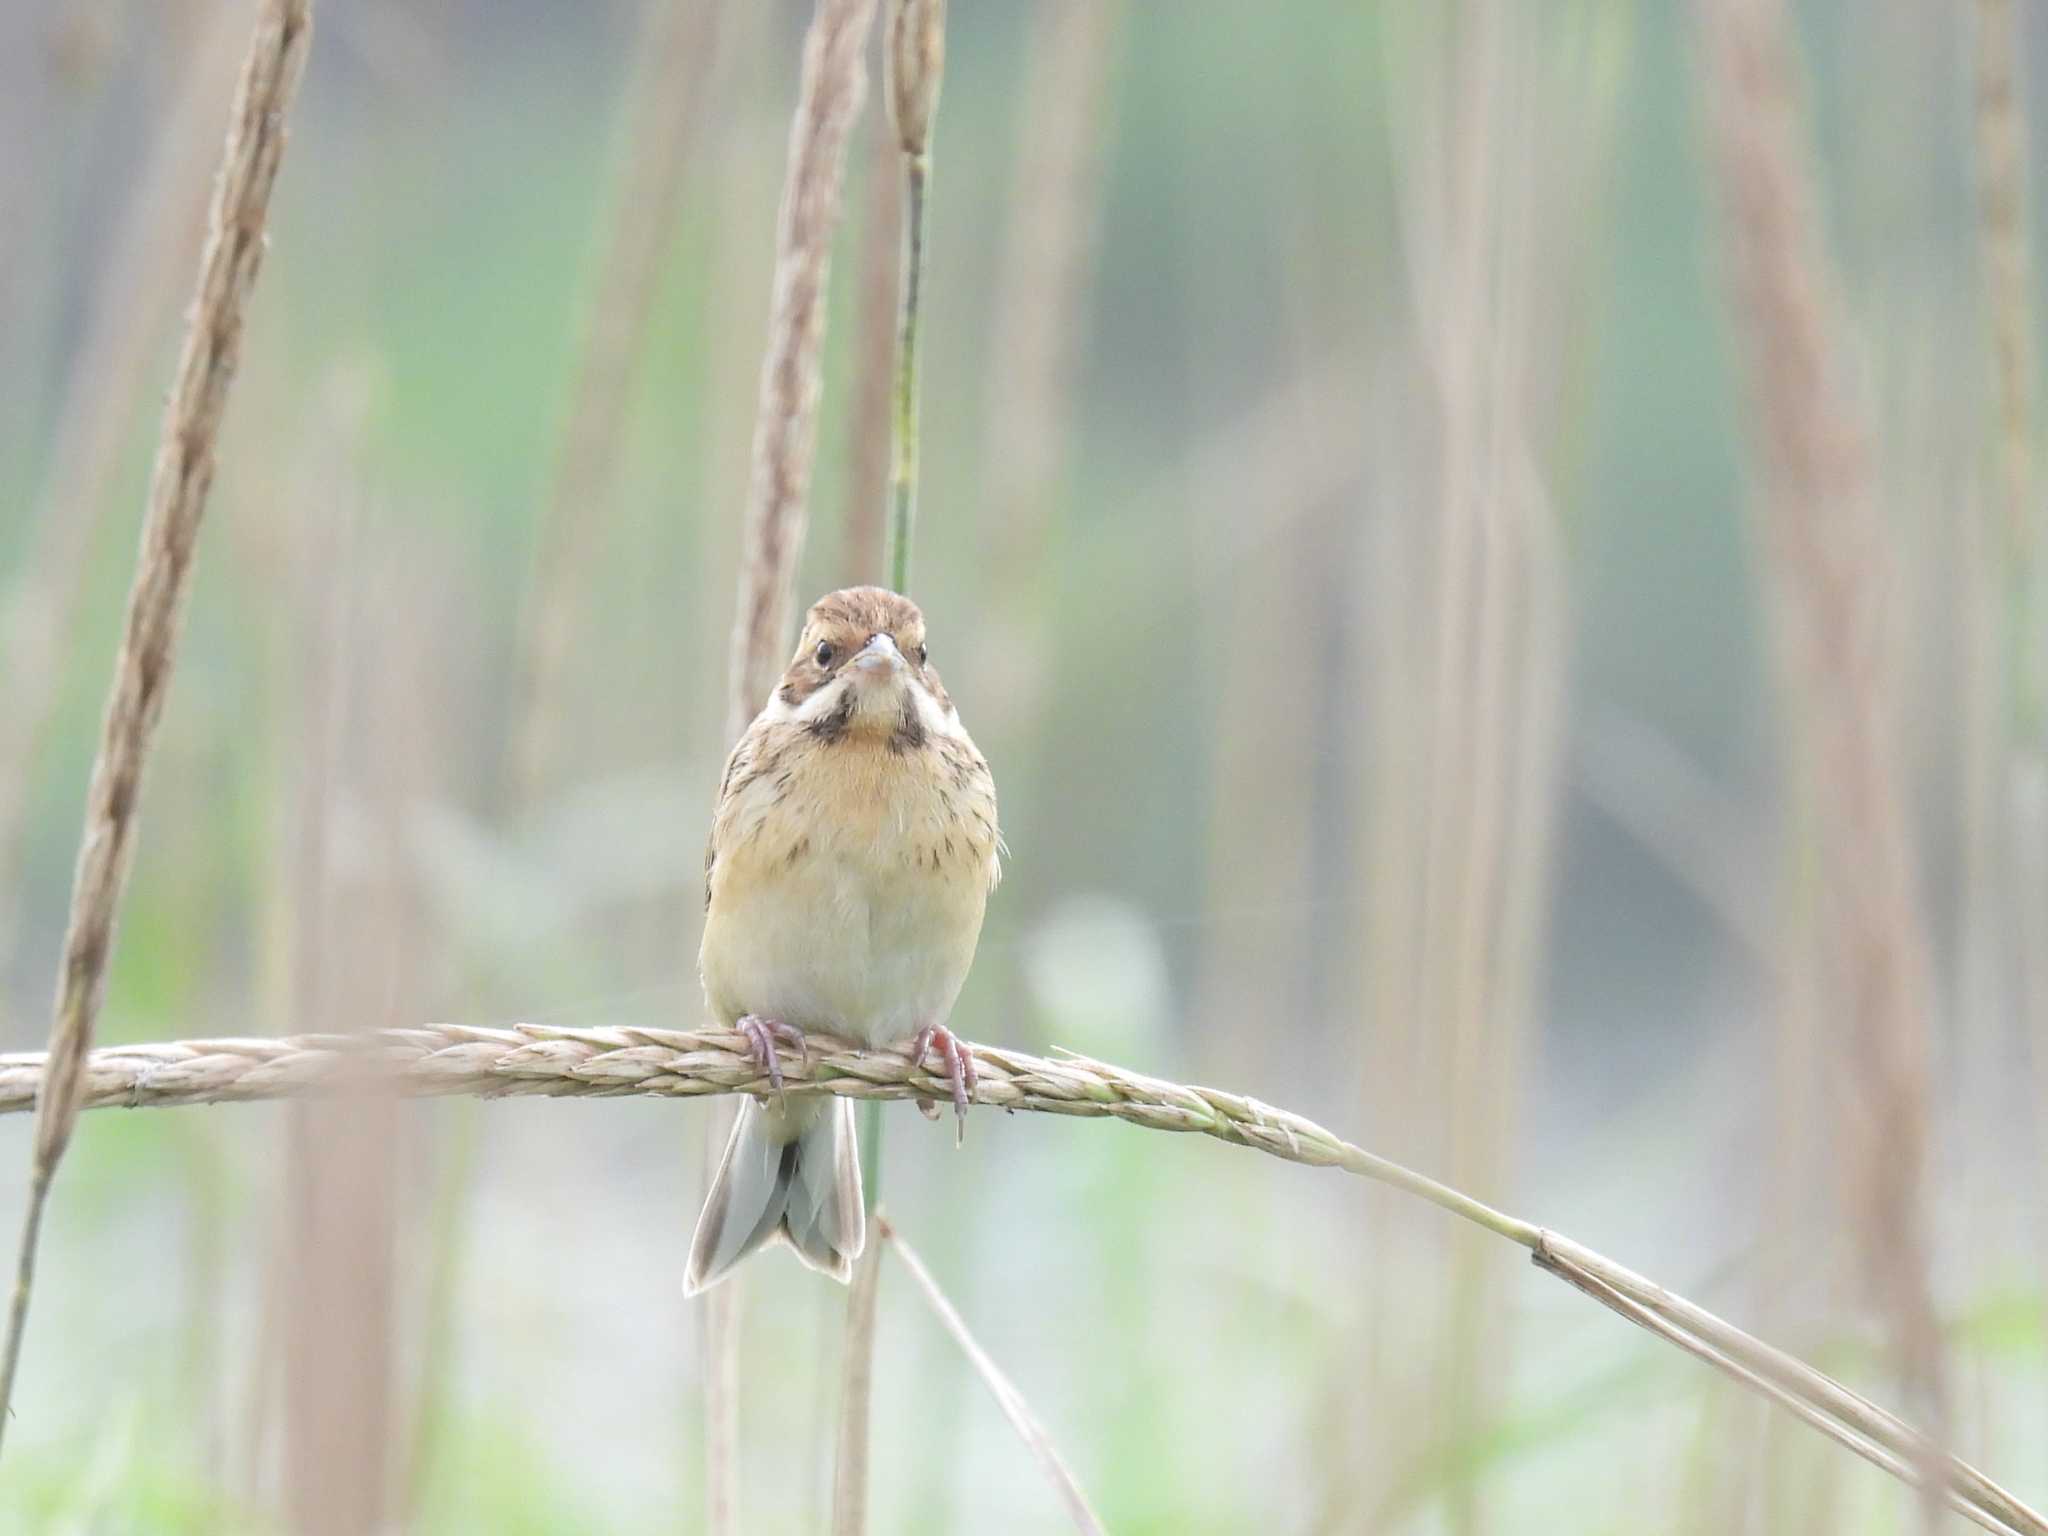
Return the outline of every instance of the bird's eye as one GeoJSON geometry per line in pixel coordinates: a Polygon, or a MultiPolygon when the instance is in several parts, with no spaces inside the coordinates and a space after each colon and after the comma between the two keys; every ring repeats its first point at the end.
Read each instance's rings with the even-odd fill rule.
{"type": "Polygon", "coordinates": [[[836,648],[830,641],[821,641],[814,652],[814,659],[819,668],[829,668],[836,655],[836,648]]]}
{"type": "Polygon", "coordinates": [[[928,657],[928,650],[926,644],[920,643],[915,649],[915,656],[918,664],[922,666],[926,664],[928,657]]]}

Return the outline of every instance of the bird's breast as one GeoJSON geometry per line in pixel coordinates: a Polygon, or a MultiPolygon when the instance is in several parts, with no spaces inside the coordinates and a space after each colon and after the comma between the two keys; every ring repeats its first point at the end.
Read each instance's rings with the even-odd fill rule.
{"type": "Polygon", "coordinates": [[[958,774],[936,748],[908,754],[878,743],[842,742],[793,747],[729,789],[719,817],[701,962],[706,992],[715,1010],[729,1020],[747,1012],[875,1042],[898,1040],[948,1015],[972,960],[997,855],[992,788],[985,788],[986,772],[958,774]]]}

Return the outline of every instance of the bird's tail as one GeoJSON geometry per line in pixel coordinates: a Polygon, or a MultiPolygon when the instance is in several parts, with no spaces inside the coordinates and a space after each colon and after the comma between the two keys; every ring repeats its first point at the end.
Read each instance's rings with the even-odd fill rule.
{"type": "Polygon", "coordinates": [[[835,1096],[822,1101],[809,1097],[780,1104],[744,1098],[697,1225],[685,1278],[685,1295],[695,1295],[719,1281],[755,1249],[778,1240],[787,1241],[806,1265],[845,1283],[865,1243],[862,1185],[851,1100],[835,1096]]]}

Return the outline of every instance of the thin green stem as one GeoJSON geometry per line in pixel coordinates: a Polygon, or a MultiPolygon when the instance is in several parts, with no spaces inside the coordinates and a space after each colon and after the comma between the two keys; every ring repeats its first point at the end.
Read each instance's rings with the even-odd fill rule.
{"type": "Polygon", "coordinates": [[[905,253],[899,315],[899,340],[896,370],[890,516],[888,530],[886,567],[893,590],[908,593],[919,465],[918,418],[919,323],[926,195],[930,163],[928,155],[905,155],[905,253]]]}

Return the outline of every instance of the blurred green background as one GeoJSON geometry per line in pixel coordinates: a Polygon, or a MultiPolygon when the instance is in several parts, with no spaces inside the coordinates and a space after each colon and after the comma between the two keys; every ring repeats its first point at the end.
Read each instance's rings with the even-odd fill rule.
{"type": "MultiPolygon", "coordinates": [[[[1745,433],[1691,7],[1625,3],[1149,5],[953,0],[931,206],[918,597],[948,686],[997,773],[1011,861],[954,1025],[968,1038],[1081,1053],[1258,1095],[1590,1244],[1893,1399],[1878,1325],[1836,1254],[1829,1157],[1788,1170],[1783,1129],[1809,1113],[1783,1069],[1777,915],[1787,874],[1784,745],[1747,501],[1745,433]]],[[[321,6],[147,801],[101,1036],[110,1041],[461,1022],[694,1024],[696,929],[779,186],[807,7],[791,3],[334,0],[321,6]],[[563,485],[565,431],[634,210],[654,219],[658,265],[595,477],[563,485]],[[569,614],[561,663],[538,695],[525,685],[537,604],[569,614]],[[650,123],[677,136],[673,174],[645,176],[650,123]]],[[[679,1281],[701,1173],[698,1107],[622,1100],[412,1104],[381,1112],[255,1106],[87,1116],[56,1191],[0,1496],[6,1529],[97,1533],[304,1530],[324,1476],[374,1483],[391,1528],[444,1533],[700,1529],[696,1321],[679,1281]]],[[[965,1144],[892,1108],[888,1205],[1118,1531],[1903,1530],[1913,1503],[1877,1473],[1411,1201],[1216,1145],[1040,1116],[974,1115],[965,1144]]],[[[1933,1037],[1937,1260],[1958,1450],[2024,1495],[2048,1499],[2040,1113],[2048,1068],[1969,870],[1972,737],[1991,378],[1978,273],[1967,15],[1877,0],[1797,7],[1817,173],[1896,581],[1900,732],[1942,1002],[1933,1037]]],[[[63,605],[54,654],[9,653],[0,709],[45,714],[25,763],[0,1004],[8,1050],[39,1048],[150,458],[247,3],[0,6],[0,591],[63,605]]],[[[1056,1530],[1054,1497],[901,1273],[883,1272],[874,1529],[1056,1530]]],[[[842,1296],[782,1258],[748,1271],[743,1484],[758,1529],[824,1528],[842,1296]]],[[[850,155],[800,601],[880,567],[846,532],[873,500],[860,405],[889,250],[872,93],[850,155]]],[[[24,1196],[29,1123],[0,1123],[0,1210],[24,1196]]],[[[2023,7],[2023,77],[2045,32],[2023,7]]]]}

